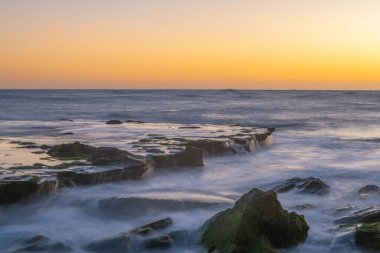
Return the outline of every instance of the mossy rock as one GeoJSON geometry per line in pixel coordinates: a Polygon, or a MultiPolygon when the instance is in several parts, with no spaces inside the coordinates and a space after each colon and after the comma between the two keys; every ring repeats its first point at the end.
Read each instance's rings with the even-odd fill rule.
{"type": "Polygon", "coordinates": [[[361,246],[370,249],[380,250],[380,222],[376,222],[376,223],[369,224],[365,224],[356,228],[355,237],[355,241],[358,246],[361,246]]]}
{"type": "Polygon", "coordinates": [[[265,192],[258,189],[253,189],[238,200],[233,208],[225,210],[212,218],[202,227],[203,233],[201,237],[201,244],[205,245],[210,252],[216,251],[222,253],[272,253],[278,248],[286,248],[294,246],[303,241],[307,238],[309,228],[303,216],[298,215],[294,212],[290,213],[282,208],[281,204],[277,199],[277,194],[272,191],[265,192]]]}

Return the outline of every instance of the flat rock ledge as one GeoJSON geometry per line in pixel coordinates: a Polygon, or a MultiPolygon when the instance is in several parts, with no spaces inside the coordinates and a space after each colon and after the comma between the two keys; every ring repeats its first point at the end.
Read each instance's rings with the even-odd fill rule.
{"type": "Polygon", "coordinates": [[[282,208],[281,204],[277,199],[277,194],[272,191],[265,192],[258,189],[253,189],[244,195],[235,203],[234,207],[221,212],[216,215],[205,223],[201,229],[202,233],[200,243],[208,249],[208,252],[231,253],[273,253],[276,249],[293,247],[300,243],[305,241],[308,235],[309,227],[303,216],[293,212],[290,213],[282,208]]]}
{"type": "Polygon", "coordinates": [[[42,163],[37,163],[31,166],[10,167],[6,173],[0,177],[0,205],[12,203],[28,198],[46,195],[62,187],[70,187],[80,185],[89,185],[126,180],[140,180],[149,176],[155,169],[166,168],[193,167],[202,167],[204,163],[203,159],[205,155],[220,155],[228,153],[236,153],[241,151],[250,152],[261,146],[266,145],[274,130],[273,128],[259,131],[253,127],[250,131],[245,128],[233,135],[210,139],[204,138],[189,139],[183,138],[164,138],[152,134],[149,139],[143,139],[138,142],[142,147],[160,143],[161,146],[169,145],[177,147],[176,151],[166,152],[160,150],[152,151],[146,155],[139,155],[114,147],[96,147],[77,142],[54,145],[49,147],[45,145],[40,146],[41,150],[54,159],[63,163],[52,166],[47,166],[42,163]]]}

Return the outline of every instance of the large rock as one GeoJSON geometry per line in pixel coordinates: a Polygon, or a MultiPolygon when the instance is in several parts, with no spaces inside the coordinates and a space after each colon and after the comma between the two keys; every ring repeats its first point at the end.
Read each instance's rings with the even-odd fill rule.
{"type": "Polygon", "coordinates": [[[228,203],[222,202],[209,202],[193,200],[159,199],[151,199],[139,197],[130,197],[128,198],[113,198],[103,199],[99,201],[99,210],[105,213],[107,213],[113,216],[138,217],[155,214],[177,211],[195,209],[223,207],[228,205],[228,203]]]}
{"type": "Polygon", "coordinates": [[[290,191],[294,190],[301,193],[315,194],[320,195],[324,195],[329,194],[330,190],[329,186],[319,179],[313,177],[311,177],[307,178],[293,178],[288,180],[282,184],[272,189],[278,193],[281,193],[290,191]]]}
{"type": "Polygon", "coordinates": [[[282,208],[275,192],[271,191],[265,192],[258,189],[254,189],[241,197],[235,204],[233,208],[222,211],[205,223],[202,229],[201,243],[208,248],[209,252],[216,251],[222,253],[273,253],[275,248],[286,248],[294,246],[301,242],[304,242],[308,235],[309,228],[303,216],[298,215],[294,212],[290,213],[282,208]]]}
{"type": "Polygon", "coordinates": [[[87,160],[91,165],[98,166],[113,166],[105,168],[98,168],[94,167],[90,168],[83,168],[61,171],[57,176],[62,186],[83,185],[87,185],[126,180],[134,180],[143,179],[153,171],[153,164],[151,160],[136,156],[126,151],[112,147],[95,147],[76,142],[74,143],[55,145],[48,152],[48,154],[54,157],[69,159],[72,158],[81,158],[87,160]]]}
{"type": "Polygon", "coordinates": [[[378,223],[366,224],[357,227],[355,233],[355,241],[358,246],[361,246],[369,249],[373,249],[379,251],[380,249],[380,222],[376,222],[378,223]]]}

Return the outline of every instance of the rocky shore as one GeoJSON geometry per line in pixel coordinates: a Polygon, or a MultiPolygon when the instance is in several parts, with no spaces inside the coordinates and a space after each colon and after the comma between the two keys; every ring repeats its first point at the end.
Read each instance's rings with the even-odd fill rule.
{"type": "MultiPolygon", "coordinates": [[[[176,173],[187,169],[198,170],[206,165],[208,156],[230,156],[239,153],[248,153],[272,143],[273,128],[258,128],[235,125],[183,125],[177,124],[161,126],[172,130],[166,134],[153,132],[157,125],[143,122],[112,120],[102,123],[106,132],[102,135],[91,137],[81,135],[78,129],[67,129],[62,133],[42,142],[8,138],[0,140],[22,155],[30,155],[38,158],[38,162],[17,164],[4,162],[0,171],[0,206],[6,207],[16,203],[26,204],[31,203],[41,196],[46,196],[63,188],[104,184],[109,182],[149,180],[155,173],[176,173]],[[135,131],[144,126],[152,131],[143,131],[145,135],[114,142],[115,146],[102,145],[110,132],[135,131]]],[[[264,190],[254,188],[242,196],[233,204],[230,199],[217,198],[211,199],[174,197],[160,198],[142,196],[128,197],[104,197],[96,201],[96,205],[90,211],[105,219],[130,219],[137,220],[143,217],[163,217],[147,224],[141,223],[133,229],[128,229],[116,234],[106,234],[102,237],[83,242],[79,249],[85,252],[113,253],[159,251],[171,250],[190,245],[197,245],[204,251],[219,253],[271,253],[302,245],[313,228],[302,213],[316,208],[315,199],[327,199],[336,189],[322,180],[308,175],[304,177],[285,178],[274,183],[264,190]],[[209,219],[198,229],[176,229],[177,221],[172,217],[168,217],[167,213],[184,212],[190,210],[210,210],[217,214],[209,219]],[[287,195],[302,196],[308,202],[300,202],[286,210],[277,197],[287,195]]],[[[363,209],[349,204],[335,209],[334,231],[343,236],[337,236],[337,242],[348,243],[351,239],[360,249],[379,251],[380,247],[380,207],[376,205],[363,209]]],[[[76,252],[78,245],[72,245],[68,242],[50,238],[48,234],[32,234],[20,238],[5,253],[38,252],[76,252]]],[[[370,184],[358,188],[355,196],[358,200],[373,198],[380,194],[378,185],[370,184]]]]}
{"type": "MultiPolygon", "coordinates": [[[[204,163],[204,156],[231,154],[241,152],[251,152],[261,146],[269,144],[274,129],[261,129],[236,125],[223,126],[213,125],[207,125],[206,127],[189,125],[172,125],[173,132],[179,131],[174,135],[165,136],[161,134],[148,133],[144,137],[134,141],[130,141],[127,147],[131,147],[132,152],[116,147],[99,147],[86,144],[76,141],[69,143],[51,145],[39,144],[32,142],[9,140],[11,144],[17,145],[16,149],[23,149],[26,155],[32,153],[46,156],[35,163],[18,166],[11,166],[1,169],[0,180],[0,205],[16,202],[24,199],[46,195],[64,187],[98,184],[126,180],[141,180],[146,178],[156,170],[163,169],[175,169],[191,167],[202,167],[204,163]],[[44,164],[52,161],[57,164],[51,165],[44,164]],[[195,131],[191,138],[188,131],[195,131]],[[185,131],[186,135],[181,136],[181,131],[185,131]]],[[[149,123],[129,121],[125,122],[111,120],[106,122],[109,127],[118,126],[125,124],[134,126],[143,124],[149,127],[149,123]]],[[[75,140],[75,130],[70,135],[64,134],[75,140]]],[[[123,131],[123,128],[117,130],[123,131]]]]}

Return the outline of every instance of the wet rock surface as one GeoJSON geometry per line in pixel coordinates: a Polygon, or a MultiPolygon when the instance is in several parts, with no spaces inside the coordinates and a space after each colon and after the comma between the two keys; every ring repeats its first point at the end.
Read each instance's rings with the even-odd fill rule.
{"type": "Polygon", "coordinates": [[[38,178],[33,177],[30,177],[21,179],[17,178],[5,178],[7,179],[1,181],[0,184],[0,204],[4,204],[13,202],[18,201],[32,195],[34,193],[38,190],[38,178]]]}
{"type": "Polygon", "coordinates": [[[162,155],[152,156],[152,160],[154,161],[156,167],[160,168],[169,167],[202,167],[204,164],[203,159],[203,155],[204,153],[202,149],[191,147],[186,147],[186,149],[176,154],[168,155],[162,155]]]}
{"type": "Polygon", "coordinates": [[[236,202],[234,207],[219,213],[205,223],[202,229],[201,243],[211,252],[215,251],[222,253],[249,253],[258,253],[275,252],[275,248],[286,248],[294,246],[306,240],[309,228],[303,216],[298,215],[294,212],[290,213],[282,208],[281,204],[277,199],[276,193],[272,191],[266,192],[256,189],[254,189],[244,195],[236,202]]]}
{"type": "Polygon", "coordinates": [[[301,193],[313,194],[320,195],[325,195],[329,193],[330,191],[330,187],[322,181],[320,179],[312,177],[308,177],[310,178],[293,178],[288,180],[282,184],[272,189],[278,193],[282,193],[291,191],[295,191],[301,193]]]}

